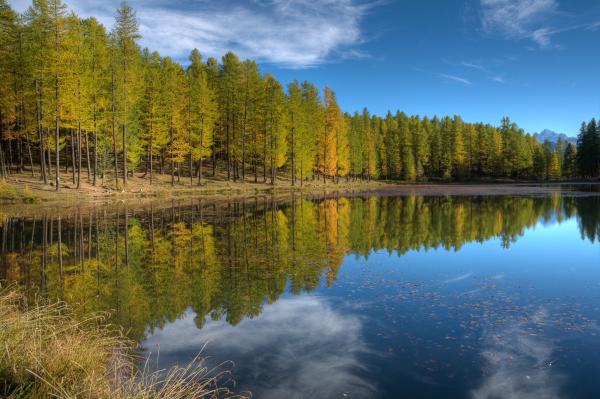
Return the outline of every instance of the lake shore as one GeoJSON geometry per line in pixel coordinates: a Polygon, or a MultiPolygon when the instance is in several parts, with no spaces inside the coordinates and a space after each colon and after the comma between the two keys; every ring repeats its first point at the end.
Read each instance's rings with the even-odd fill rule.
{"type": "MultiPolygon", "coordinates": [[[[210,202],[218,202],[248,199],[267,196],[288,197],[293,193],[309,198],[374,195],[387,196],[422,195],[426,196],[495,195],[546,195],[555,193],[568,186],[585,185],[587,183],[575,182],[546,183],[507,181],[488,181],[445,183],[434,182],[428,183],[408,183],[393,181],[382,181],[348,180],[341,178],[339,182],[316,180],[312,180],[293,186],[287,177],[280,177],[274,186],[268,183],[251,181],[239,182],[228,181],[225,176],[220,176],[205,178],[201,187],[196,180],[192,183],[183,177],[172,185],[170,175],[156,175],[151,185],[148,178],[136,175],[129,178],[126,187],[120,183],[118,187],[113,180],[99,179],[96,185],[90,184],[83,177],[79,189],[71,180],[63,181],[61,190],[57,192],[52,183],[45,184],[38,178],[26,173],[13,174],[0,184],[0,203],[5,210],[15,206],[32,205],[36,207],[66,207],[86,205],[107,205],[113,203],[130,203],[141,204],[164,200],[201,199],[210,202]]],[[[570,195],[597,195],[593,192],[570,190],[570,195]]]]}

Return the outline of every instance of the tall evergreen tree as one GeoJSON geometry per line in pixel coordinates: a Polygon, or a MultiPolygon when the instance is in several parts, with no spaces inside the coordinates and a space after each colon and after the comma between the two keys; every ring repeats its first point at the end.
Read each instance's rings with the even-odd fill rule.
{"type": "Polygon", "coordinates": [[[120,119],[122,138],[123,166],[123,183],[127,185],[128,171],[128,127],[131,123],[134,113],[133,107],[135,102],[137,78],[137,65],[139,49],[136,41],[141,38],[139,31],[139,27],[135,12],[127,2],[122,2],[117,11],[115,26],[113,30],[114,41],[116,53],[116,61],[119,68],[115,68],[118,74],[118,87],[120,119]]]}
{"type": "Polygon", "coordinates": [[[217,106],[214,92],[209,86],[206,66],[202,64],[200,53],[196,48],[190,55],[190,65],[187,72],[188,78],[189,90],[187,94],[188,98],[188,129],[190,152],[190,179],[192,179],[192,170],[194,161],[198,161],[198,184],[202,185],[203,167],[203,160],[211,156],[213,148],[213,138],[215,121],[217,117],[217,106]]]}
{"type": "Polygon", "coordinates": [[[285,164],[288,146],[286,138],[288,129],[287,125],[285,103],[285,96],[281,84],[270,74],[266,74],[264,88],[265,90],[264,118],[265,124],[265,136],[267,144],[267,156],[269,161],[271,174],[270,181],[272,186],[276,184],[277,174],[277,170],[285,164]]]}

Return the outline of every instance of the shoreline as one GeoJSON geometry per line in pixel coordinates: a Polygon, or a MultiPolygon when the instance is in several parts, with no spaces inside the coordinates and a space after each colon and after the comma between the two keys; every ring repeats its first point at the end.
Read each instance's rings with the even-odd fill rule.
{"type": "Polygon", "coordinates": [[[191,186],[180,181],[173,187],[163,178],[150,187],[148,180],[137,177],[130,179],[130,183],[125,190],[118,191],[109,186],[82,184],[81,189],[71,188],[68,184],[59,192],[54,191],[52,185],[45,185],[37,179],[21,175],[13,175],[0,184],[0,206],[3,214],[24,215],[44,210],[62,210],[98,207],[116,205],[145,207],[155,203],[189,200],[199,200],[206,204],[234,202],[269,197],[276,201],[287,201],[293,195],[307,199],[339,197],[384,196],[531,196],[559,194],[571,196],[598,196],[600,192],[572,190],[570,186],[590,186],[596,182],[549,182],[545,183],[504,181],[484,182],[483,181],[442,183],[437,182],[421,183],[409,183],[382,181],[351,181],[347,182],[343,179],[338,183],[329,181],[325,184],[321,181],[311,181],[301,186],[292,186],[289,180],[283,178],[274,186],[263,183],[246,182],[242,183],[208,178],[203,186],[191,186]],[[15,197],[7,201],[1,194],[9,191],[15,197]]]}

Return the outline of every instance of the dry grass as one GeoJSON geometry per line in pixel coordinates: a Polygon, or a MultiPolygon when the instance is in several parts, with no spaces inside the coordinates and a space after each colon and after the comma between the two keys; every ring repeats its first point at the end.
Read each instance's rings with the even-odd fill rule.
{"type": "MultiPolygon", "coordinates": [[[[117,185],[113,178],[99,179],[96,186],[89,183],[84,175],[79,190],[72,182],[69,175],[63,175],[63,180],[60,192],[56,192],[51,179],[46,185],[37,175],[32,177],[30,173],[12,173],[6,180],[6,186],[13,190],[23,190],[27,187],[28,193],[33,193],[38,200],[46,203],[57,202],[64,203],[99,202],[134,199],[167,199],[196,196],[208,199],[220,200],[235,197],[249,197],[259,195],[296,192],[321,194],[325,192],[349,192],[378,189],[391,186],[383,182],[347,181],[342,178],[338,184],[328,180],[325,185],[321,180],[307,181],[301,186],[292,186],[288,175],[281,174],[278,178],[275,186],[263,182],[261,177],[258,183],[253,183],[253,177],[248,177],[245,183],[229,181],[223,171],[219,171],[215,177],[205,177],[202,186],[198,186],[196,179],[191,186],[189,179],[183,177],[171,187],[171,179],[169,175],[155,174],[152,186],[148,178],[136,173],[128,179],[127,185],[123,186],[121,182],[117,185]]],[[[8,198],[3,202],[29,202],[15,198],[8,198]]],[[[0,202],[4,201],[0,195],[0,202]]]]}
{"type": "Polygon", "coordinates": [[[83,319],[77,319],[64,303],[48,304],[38,300],[29,305],[24,295],[15,287],[0,289],[0,397],[19,398],[118,398],[226,398],[247,396],[236,395],[228,388],[232,383],[227,371],[209,370],[200,357],[185,367],[176,367],[169,370],[149,371],[148,362],[139,367],[140,358],[133,354],[134,344],[115,329],[107,325],[107,314],[96,314],[83,319]]]}
{"type": "Polygon", "coordinates": [[[27,202],[31,203],[33,202],[37,202],[39,198],[34,194],[31,191],[27,185],[20,187],[7,183],[4,179],[0,179],[0,202],[27,202]]]}

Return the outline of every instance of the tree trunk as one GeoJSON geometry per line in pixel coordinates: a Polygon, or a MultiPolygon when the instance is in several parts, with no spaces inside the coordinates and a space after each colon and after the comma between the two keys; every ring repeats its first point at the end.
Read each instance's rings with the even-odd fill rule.
{"type": "Polygon", "coordinates": [[[111,107],[112,117],[112,122],[111,124],[113,143],[114,169],[116,188],[118,188],[119,181],[118,180],[118,168],[117,149],[116,126],[116,112],[115,105],[116,107],[115,100],[116,102],[115,95],[115,77],[114,66],[111,73],[111,85],[112,103],[111,107]]]}
{"type": "Polygon", "coordinates": [[[42,122],[43,106],[41,92],[41,85],[36,78],[35,83],[35,88],[37,96],[37,113],[36,111],[37,119],[37,126],[39,143],[40,161],[41,171],[40,169],[41,178],[44,182],[44,185],[48,183],[46,171],[46,165],[44,143],[42,122]]]}
{"type": "Polygon", "coordinates": [[[193,185],[193,181],[194,177],[193,172],[193,167],[192,148],[191,131],[190,129],[189,136],[189,144],[190,148],[189,159],[189,169],[190,183],[190,187],[194,186],[193,185]]]}
{"type": "Polygon", "coordinates": [[[127,161],[128,163],[127,156],[127,152],[126,131],[126,123],[124,122],[122,126],[122,132],[123,154],[123,182],[125,186],[127,184],[128,172],[127,161]]]}
{"type": "Polygon", "coordinates": [[[82,144],[81,127],[81,123],[79,120],[78,124],[77,133],[77,187],[79,190],[80,186],[81,177],[82,159],[82,144]]]}
{"type": "Polygon", "coordinates": [[[87,130],[84,137],[85,138],[86,150],[86,161],[87,171],[87,175],[88,185],[91,179],[90,156],[89,143],[89,136],[87,130]]]}
{"type": "MultiPolygon", "coordinates": [[[[31,146],[29,137],[27,137],[27,148],[30,164],[31,170],[31,174],[33,178],[35,175],[34,171],[34,167],[32,155],[31,146]]],[[[29,136],[29,132],[27,132],[27,136],[29,136]]]]}
{"type": "MultiPolygon", "coordinates": [[[[152,185],[153,179],[153,135],[151,131],[150,135],[149,148],[149,171],[150,185],[152,185]]],[[[151,130],[152,128],[152,121],[151,123],[151,130]]]]}
{"type": "Polygon", "coordinates": [[[229,127],[229,123],[227,120],[226,135],[226,143],[227,171],[227,180],[229,181],[231,177],[231,173],[230,169],[231,165],[230,148],[229,127]]]}
{"type": "MultiPolygon", "coordinates": [[[[55,183],[55,188],[58,192],[60,188],[60,155],[59,151],[60,119],[60,112],[59,89],[59,76],[57,72],[55,75],[55,119],[56,117],[55,126],[55,148],[56,160],[55,183]]],[[[59,3],[55,1],[54,5],[54,13],[56,18],[55,22],[55,50],[58,55],[59,51],[59,44],[58,7],[59,3]]]]}
{"type": "Polygon", "coordinates": [[[75,166],[76,155],[75,154],[75,143],[73,129],[70,129],[70,133],[71,155],[72,177],[72,181],[74,185],[76,183],[75,166]]]}
{"type": "MultiPolygon", "coordinates": [[[[97,123],[96,100],[96,93],[94,93],[93,100],[93,118],[94,140],[94,155],[93,178],[93,185],[96,186],[97,175],[98,169],[98,146],[97,123]]],[[[95,63],[94,65],[94,72],[95,70],[95,63]]]]}
{"type": "Polygon", "coordinates": [[[213,146],[212,163],[212,176],[213,178],[216,177],[216,152],[214,147],[213,146]]]}
{"type": "Polygon", "coordinates": [[[296,182],[296,169],[295,148],[295,130],[296,129],[292,128],[291,141],[291,153],[292,163],[291,168],[292,166],[291,175],[291,182],[292,186],[295,186],[296,182]]]}
{"type": "MultiPolygon", "coordinates": [[[[7,175],[6,167],[5,165],[4,152],[2,143],[3,139],[3,133],[2,112],[0,108],[0,176],[4,179],[7,175]]],[[[4,251],[1,252],[4,253],[4,251]]]]}
{"type": "Polygon", "coordinates": [[[95,110],[94,112],[94,156],[93,177],[93,185],[96,186],[97,175],[98,169],[98,155],[97,151],[98,145],[98,141],[96,125],[96,119],[95,110]]]}
{"type": "MultiPolygon", "coordinates": [[[[175,174],[174,168],[174,164],[173,155],[172,153],[170,158],[171,158],[170,162],[171,168],[171,185],[173,188],[174,184],[174,172],[175,174]]],[[[173,134],[172,129],[169,129],[170,138],[171,146],[173,145],[173,134]]]]}
{"type": "MultiPolygon", "coordinates": [[[[47,159],[48,165],[47,169],[48,171],[48,177],[51,178],[52,174],[52,167],[51,150],[49,145],[48,144],[47,151],[47,159]]],[[[46,138],[49,139],[50,137],[50,130],[49,126],[46,130],[46,138]]]]}
{"type": "Polygon", "coordinates": [[[263,181],[266,185],[267,181],[267,146],[266,127],[265,129],[265,136],[263,144],[263,181]]]}
{"type": "Polygon", "coordinates": [[[198,185],[201,186],[202,184],[203,164],[203,160],[202,155],[199,160],[198,178],[198,185]]]}

